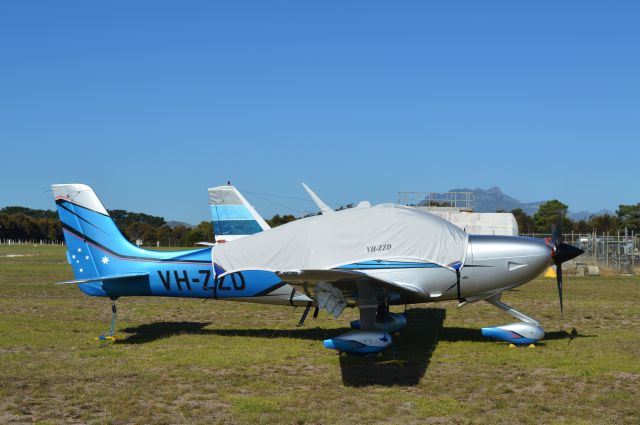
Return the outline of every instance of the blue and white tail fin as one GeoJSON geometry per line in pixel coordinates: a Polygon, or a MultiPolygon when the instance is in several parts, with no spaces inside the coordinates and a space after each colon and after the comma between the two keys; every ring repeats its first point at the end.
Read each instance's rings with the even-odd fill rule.
{"type": "Polygon", "coordinates": [[[217,242],[227,242],[260,232],[271,228],[260,215],[233,185],[227,185],[210,188],[208,189],[214,235],[217,242]]]}
{"type": "Polygon", "coordinates": [[[211,250],[207,248],[199,250],[163,252],[142,249],[132,244],[124,237],[91,187],[83,184],[54,184],[52,188],[67,247],[68,260],[72,267],[76,281],[63,283],[79,283],[82,290],[92,295],[104,295],[100,285],[82,284],[88,282],[111,281],[121,279],[135,279],[146,274],[148,263],[177,262],[184,263],[211,264],[211,250]]]}

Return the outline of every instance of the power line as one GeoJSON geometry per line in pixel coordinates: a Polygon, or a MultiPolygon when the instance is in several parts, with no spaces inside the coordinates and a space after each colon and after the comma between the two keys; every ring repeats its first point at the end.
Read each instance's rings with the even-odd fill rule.
{"type": "Polygon", "coordinates": [[[281,207],[294,212],[298,214],[303,215],[305,214],[305,212],[291,207],[281,203],[272,200],[266,197],[260,195],[254,192],[247,191],[245,190],[241,190],[242,193],[249,193],[256,197],[265,201],[281,207]]]}
{"type": "MultiPolygon", "coordinates": [[[[242,193],[250,194],[254,196],[263,200],[298,213],[304,215],[309,214],[309,211],[301,211],[291,207],[280,203],[268,198],[271,197],[307,202],[316,203],[312,200],[307,198],[301,198],[283,195],[274,194],[259,192],[250,191],[243,188],[236,188],[242,193]]],[[[328,202],[333,206],[338,205],[343,205],[335,202],[328,202]]]]}

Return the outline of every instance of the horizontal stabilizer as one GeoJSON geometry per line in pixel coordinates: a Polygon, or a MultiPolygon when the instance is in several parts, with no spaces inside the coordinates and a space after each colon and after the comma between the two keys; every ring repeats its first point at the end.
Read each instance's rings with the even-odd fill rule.
{"type": "Polygon", "coordinates": [[[196,245],[211,247],[215,246],[215,243],[207,242],[197,242],[196,245]]]}
{"type": "Polygon", "coordinates": [[[141,272],[139,273],[132,273],[116,275],[106,276],[99,276],[91,278],[85,279],[57,282],[54,284],[81,284],[93,282],[104,281],[109,281],[126,280],[136,278],[149,277],[149,273],[141,272]]]}

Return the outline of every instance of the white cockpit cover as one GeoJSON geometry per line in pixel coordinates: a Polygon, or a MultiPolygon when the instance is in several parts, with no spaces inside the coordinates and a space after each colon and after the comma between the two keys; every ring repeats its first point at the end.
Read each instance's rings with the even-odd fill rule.
{"type": "Polygon", "coordinates": [[[213,260],[227,272],[241,270],[264,269],[273,271],[322,270],[369,260],[420,261],[433,263],[450,268],[456,263],[464,263],[467,248],[468,234],[451,223],[430,213],[413,208],[392,204],[382,204],[373,207],[348,209],[331,214],[305,218],[228,243],[216,245],[213,249],[213,260]]]}

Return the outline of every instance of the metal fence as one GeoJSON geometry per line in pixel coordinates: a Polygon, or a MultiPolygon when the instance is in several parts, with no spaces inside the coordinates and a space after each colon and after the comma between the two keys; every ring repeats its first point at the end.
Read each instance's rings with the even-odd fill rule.
{"type": "MultiPolygon", "coordinates": [[[[564,241],[581,249],[586,253],[575,261],[589,263],[614,269],[621,273],[634,273],[640,266],[640,236],[632,232],[628,232],[626,229],[613,234],[606,232],[598,234],[594,232],[586,234],[568,233],[563,235],[564,241]]],[[[548,234],[530,234],[525,236],[541,238],[551,236],[548,234]]]]}
{"type": "Polygon", "coordinates": [[[51,240],[45,239],[0,239],[0,245],[21,245],[25,244],[34,245],[65,245],[64,241],[51,240]]]}

